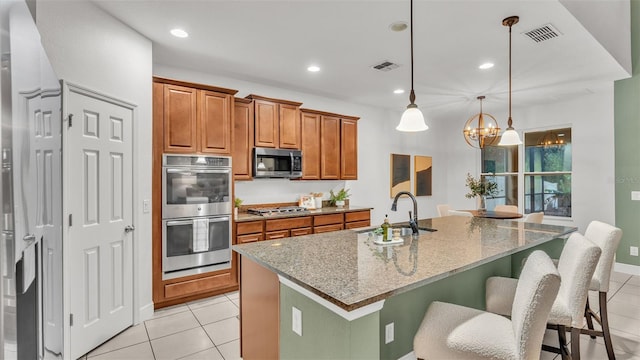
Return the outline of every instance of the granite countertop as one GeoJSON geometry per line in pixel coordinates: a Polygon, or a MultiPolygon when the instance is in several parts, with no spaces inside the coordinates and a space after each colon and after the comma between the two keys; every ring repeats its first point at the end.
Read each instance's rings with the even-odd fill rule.
{"type": "Polygon", "coordinates": [[[373,207],[347,206],[342,208],[334,207],[325,207],[318,209],[314,209],[303,212],[287,213],[274,213],[271,215],[264,216],[247,213],[239,213],[237,218],[234,220],[237,222],[242,222],[260,220],[287,218],[307,216],[317,215],[321,215],[339,213],[359,211],[366,210],[371,210],[373,207]]]}
{"type": "Polygon", "coordinates": [[[358,308],[446,277],[454,273],[475,267],[576,231],[576,227],[569,227],[502,220],[449,216],[418,221],[420,227],[438,229],[434,232],[424,232],[414,238],[410,235],[403,237],[404,243],[393,245],[376,245],[366,229],[348,230],[237,245],[233,245],[233,250],[348,311],[358,308]]]}

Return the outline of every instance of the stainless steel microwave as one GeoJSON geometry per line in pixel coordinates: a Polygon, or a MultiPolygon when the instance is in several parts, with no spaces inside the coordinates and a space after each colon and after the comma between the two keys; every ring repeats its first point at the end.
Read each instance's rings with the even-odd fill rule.
{"type": "Polygon", "coordinates": [[[253,151],[253,178],[298,178],[302,176],[302,152],[299,150],[264,148],[255,147],[253,151]]]}

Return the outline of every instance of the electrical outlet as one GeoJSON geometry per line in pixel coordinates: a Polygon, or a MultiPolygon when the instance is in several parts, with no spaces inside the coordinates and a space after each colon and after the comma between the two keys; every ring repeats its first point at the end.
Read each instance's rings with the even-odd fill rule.
{"type": "Polygon", "coordinates": [[[297,309],[296,307],[292,307],[292,331],[300,336],[302,336],[302,315],[301,310],[297,309]]]}
{"type": "Polygon", "coordinates": [[[150,200],[146,199],[144,200],[143,201],[143,213],[149,213],[150,211],[150,200]]]}
{"type": "Polygon", "coordinates": [[[631,200],[636,201],[640,201],[640,191],[631,191],[631,200]]]}
{"type": "Polygon", "coordinates": [[[633,256],[638,256],[638,252],[639,248],[636,246],[631,246],[630,249],[630,255],[633,256]]]}
{"type": "Polygon", "coordinates": [[[385,345],[394,341],[394,324],[393,322],[388,324],[385,327],[385,345]]]}

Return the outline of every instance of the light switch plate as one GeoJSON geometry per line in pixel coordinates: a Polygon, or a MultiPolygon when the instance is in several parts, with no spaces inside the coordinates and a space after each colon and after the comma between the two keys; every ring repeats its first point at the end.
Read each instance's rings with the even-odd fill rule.
{"type": "Polygon", "coordinates": [[[630,246],[630,255],[633,256],[638,256],[638,252],[639,248],[635,246],[630,246]]]}
{"type": "Polygon", "coordinates": [[[640,201],[640,191],[631,191],[631,199],[635,201],[640,201]]]}
{"type": "Polygon", "coordinates": [[[292,331],[300,336],[302,336],[302,315],[301,310],[297,309],[296,307],[292,307],[292,331]]]}
{"type": "Polygon", "coordinates": [[[149,213],[150,211],[150,201],[149,199],[145,199],[144,201],[143,199],[143,213],[149,213]]]}

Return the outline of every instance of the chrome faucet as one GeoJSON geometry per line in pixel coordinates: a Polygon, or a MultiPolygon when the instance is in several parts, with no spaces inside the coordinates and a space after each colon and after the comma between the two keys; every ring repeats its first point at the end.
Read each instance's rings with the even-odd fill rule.
{"type": "Polygon", "coordinates": [[[417,201],[414,195],[407,191],[401,191],[396,194],[391,207],[391,211],[397,211],[397,201],[400,196],[406,195],[412,199],[413,203],[413,218],[410,210],[409,212],[409,224],[412,230],[413,234],[419,234],[418,223],[418,218],[417,201]]]}

